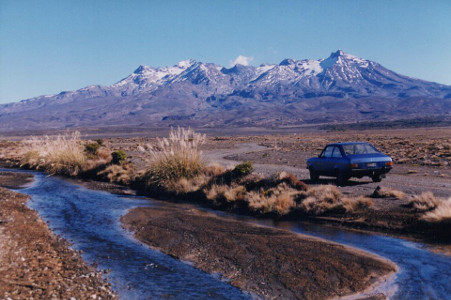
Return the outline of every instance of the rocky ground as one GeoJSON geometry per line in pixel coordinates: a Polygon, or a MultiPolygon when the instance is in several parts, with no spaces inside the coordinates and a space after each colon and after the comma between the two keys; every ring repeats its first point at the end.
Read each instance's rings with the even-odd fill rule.
{"type": "MultiPolygon", "coordinates": [[[[112,291],[110,286],[102,277],[102,273],[97,271],[95,267],[87,265],[83,260],[79,252],[72,249],[67,241],[53,234],[36,212],[26,206],[28,196],[0,187],[0,299],[117,299],[116,294],[112,291]]],[[[0,186],[16,188],[31,180],[30,175],[17,173],[0,172],[0,186]]]]}
{"type": "MultiPolygon", "coordinates": [[[[341,245],[277,229],[263,227],[219,216],[192,208],[184,209],[178,206],[159,208],[135,208],[122,218],[123,225],[134,232],[137,238],[152,247],[177,258],[194,263],[196,267],[210,273],[219,273],[233,285],[267,299],[322,299],[333,298],[356,293],[387,279],[397,268],[391,263],[341,245]]],[[[375,294],[372,299],[385,298],[382,294],[375,294]]]]}

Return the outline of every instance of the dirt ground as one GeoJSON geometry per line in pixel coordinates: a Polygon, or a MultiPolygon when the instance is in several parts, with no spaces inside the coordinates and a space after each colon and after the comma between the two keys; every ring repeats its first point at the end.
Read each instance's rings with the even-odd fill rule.
{"type": "MultiPolygon", "coordinates": [[[[112,292],[110,285],[102,277],[102,273],[98,271],[92,266],[88,266],[81,257],[80,253],[70,248],[70,244],[65,240],[53,234],[45,223],[34,210],[29,209],[26,205],[28,196],[0,187],[0,299],[117,299],[116,293],[112,292]]],[[[0,186],[7,186],[11,188],[17,188],[31,180],[30,176],[26,174],[0,172],[0,186]]]]}
{"type": "MultiPolygon", "coordinates": [[[[222,217],[195,209],[182,209],[178,207],[163,208],[135,208],[122,218],[123,225],[134,232],[137,238],[152,247],[177,258],[194,263],[196,267],[210,273],[219,273],[233,285],[267,299],[324,299],[357,293],[382,280],[396,270],[395,266],[388,262],[337,244],[277,229],[263,227],[222,217]]],[[[374,298],[383,297],[375,294],[374,298]]]]}
{"type": "MultiPolygon", "coordinates": [[[[167,213],[158,209],[136,209],[124,219],[129,229],[137,231],[136,236],[150,245],[176,257],[195,262],[196,266],[208,272],[218,272],[231,279],[232,284],[258,294],[283,298],[294,297],[307,298],[319,293],[325,297],[341,295],[361,290],[382,274],[390,273],[394,268],[379,261],[350,252],[344,247],[317,241],[306,241],[284,232],[270,232],[268,228],[253,227],[249,228],[195,211],[174,210],[167,213]],[[273,257],[280,257],[280,268],[272,269],[273,257]],[[307,288],[309,283],[315,282],[319,289],[307,288]],[[335,262],[330,262],[331,258],[341,257],[335,262]],[[253,268],[248,267],[251,259],[253,268]],[[348,265],[355,269],[352,273],[348,265]],[[284,274],[295,274],[290,277],[284,274]]],[[[383,152],[392,156],[395,162],[394,168],[381,183],[373,183],[369,178],[351,179],[348,185],[339,188],[343,194],[352,196],[371,195],[378,186],[400,190],[407,194],[403,199],[390,198],[373,199],[373,205],[370,209],[351,214],[322,216],[311,220],[323,222],[336,226],[354,227],[403,235],[412,235],[435,239],[418,219],[418,214],[405,206],[410,196],[429,191],[440,197],[451,197],[451,128],[342,132],[299,132],[287,134],[279,133],[270,135],[210,136],[203,148],[206,163],[219,163],[227,167],[235,165],[240,161],[253,161],[257,173],[268,176],[284,171],[291,172],[309,185],[334,184],[334,179],[324,177],[316,184],[311,183],[305,165],[307,157],[317,156],[327,143],[342,141],[370,141],[383,152]]],[[[105,139],[105,144],[111,149],[125,149],[130,160],[139,169],[145,168],[146,156],[137,149],[148,142],[155,145],[156,139],[143,136],[125,138],[119,137],[105,139]]],[[[14,156],[21,157],[17,142],[2,141],[0,147],[0,159],[6,155],[13,162],[3,161],[7,166],[14,166],[14,156]]],[[[89,187],[117,193],[130,193],[122,187],[90,181],[85,184],[89,187]]],[[[50,282],[36,283],[43,287],[49,287],[41,292],[53,289],[58,297],[59,290],[50,282]]],[[[2,202],[16,195],[6,190],[1,190],[0,198],[2,202]]],[[[39,242],[19,240],[32,251],[39,242]]],[[[75,274],[97,274],[93,278],[101,279],[94,270],[78,273],[76,268],[75,274]]],[[[7,217],[9,207],[1,205],[0,212],[7,217]]],[[[0,222],[0,236],[4,236],[6,225],[0,222]]],[[[8,182],[0,172],[0,182],[11,187],[8,182]]],[[[451,234],[449,225],[443,232],[449,238],[451,234]]],[[[58,248],[54,257],[58,258],[64,251],[58,248]]],[[[16,210],[28,211],[22,203],[16,210]]],[[[68,244],[62,241],[61,249],[68,249],[68,244]]],[[[12,230],[7,239],[16,239],[12,230]]],[[[32,278],[19,273],[17,278],[32,278]]],[[[70,275],[81,280],[82,275],[70,275]]],[[[88,268],[80,259],[80,266],[88,268]]],[[[35,292],[40,289],[25,287],[35,292]]],[[[39,220],[37,216],[28,218],[39,220]]],[[[23,285],[15,284],[17,289],[23,285]]],[[[83,283],[89,289],[90,285],[83,283]]],[[[34,274],[30,271],[25,274],[34,274]]]]}
{"type": "MultiPolygon", "coordinates": [[[[271,176],[283,171],[290,172],[309,185],[335,184],[335,178],[322,177],[319,182],[311,183],[305,161],[310,157],[317,156],[327,143],[345,141],[369,141],[383,152],[392,156],[395,164],[393,169],[382,182],[375,183],[369,178],[351,178],[346,186],[338,187],[343,194],[350,197],[371,196],[377,187],[402,191],[406,196],[402,199],[393,198],[373,199],[373,206],[364,214],[350,214],[317,219],[341,225],[399,234],[403,235],[407,233],[428,238],[431,237],[430,232],[424,229],[424,224],[418,221],[418,213],[405,207],[411,196],[419,195],[424,192],[432,192],[435,196],[445,198],[451,197],[451,128],[426,128],[330,132],[309,130],[305,131],[300,127],[296,133],[292,129],[288,134],[281,131],[270,134],[260,131],[258,135],[251,131],[248,136],[240,130],[240,135],[226,135],[220,136],[221,132],[207,132],[207,142],[201,147],[207,164],[219,163],[226,167],[231,167],[242,161],[250,161],[254,163],[255,172],[263,176],[271,176]]],[[[126,151],[129,159],[139,171],[146,168],[146,153],[139,151],[139,147],[147,144],[156,145],[155,133],[142,132],[139,136],[104,138],[104,142],[110,149],[126,151]]],[[[20,155],[17,141],[1,141],[0,146],[0,166],[2,157],[13,158],[20,155]]],[[[118,185],[116,188],[107,187],[112,192],[123,193],[118,185]]],[[[451,235],[449,227],[442,236],[451,235]]],[[[96,189],[97,183],[89,183],[96,189]]],[[[166,132],[160,135],[165,136],[166,132]]]]}

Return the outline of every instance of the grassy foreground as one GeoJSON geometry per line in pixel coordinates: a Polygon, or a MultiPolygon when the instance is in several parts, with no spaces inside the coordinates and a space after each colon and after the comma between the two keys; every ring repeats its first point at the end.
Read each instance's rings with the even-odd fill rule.
{"type": "MultiPolygon", "coordinates": [[[[39,170],[53,174],[107,181],[130,187],[142,194],[154,197],[194,202],[220,209],[255,215],[274,217],[294,216],[317,217],[357,215],[368,210],[374,202],[369,196],[352,197],[343,195],[337,187],[332,185],[323,185],[310,187],[300,181],[292,174],[283,172],[264,178],[254,173],[252,162],[244,162],[230,169],[226,169],[218,164],[207,165],[202,158],[201,146],[205,143],[206,136],[190,129],[178,128],[172,130],[167,138],[158,139],[152,144],[140,145],[136,147],[149,159],[141,166],[142,171],[137,171],[137,167],[127,159],[127,153],[120,149],[114,151],[105,146],[102,140],[90,141],[82,140],[78,132],[58,136],[29,139],[20,144],[20,151],[16,154],[22,167],[39,170]]],[[[428,192],[421,195],[409,196],[408,206],[416,223],[414,227],[423,226],[439,230],[451,223],[451,198],[438,198],[428,192]]],[[[404,193],[397,191],[378,190],[371,196],[375,198],[391,198],[398,199],[407,197],[404,193]]]]}

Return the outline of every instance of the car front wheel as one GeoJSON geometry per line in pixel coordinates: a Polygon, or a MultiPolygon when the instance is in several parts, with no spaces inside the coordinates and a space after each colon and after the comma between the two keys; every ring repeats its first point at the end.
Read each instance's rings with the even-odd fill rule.
{"type": "Polygon", "coordinates": [[[345,175],[341,170],[337,170],[336,173],[336,177],[337,185],[339,186],[343,186],[345,185],[347,181],[347,177],[345,175]]]}
{"type": "Polygon", "coordinates": [[[319,178],[319,176],[317,172],[311,167],[310,169],[309,167],[310,175],[310,180],[313,182],[317,182],[319,178]]]}

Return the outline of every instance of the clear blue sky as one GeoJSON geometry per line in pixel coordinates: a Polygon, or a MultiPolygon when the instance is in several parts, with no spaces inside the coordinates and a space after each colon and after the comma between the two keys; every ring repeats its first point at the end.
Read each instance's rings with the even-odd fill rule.
{"type": "Polygon", "coordinates": [[[401,74],[451,85],[451,0],[398,1],[368,0],[355,1],[245,0],[241,1],[219,0],[192,1],[186,0],[175,1],[63,0],[0,0],[0,103],[12,102],[44,94],[53,94],[65,90],[73,90],[92,84],[110,85],[131,73],[138,65],[165,66],[190,58],[205,62],[212,62],[227,66],[240,55],[253,58],[250,65],[258,65],[265,62],[278,63],[285,58],[303,59],[308,58],[318,59],[328,57],[331,52],[340,49],[360,57],[373,60],[401,74]]]}

